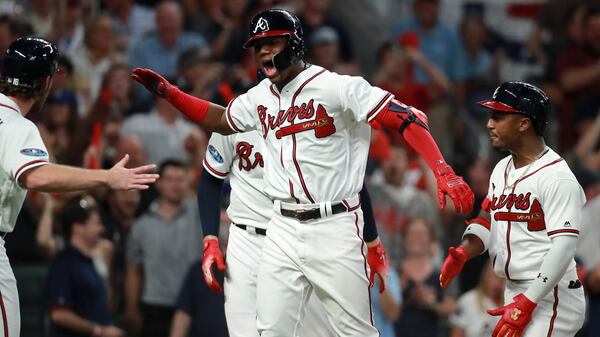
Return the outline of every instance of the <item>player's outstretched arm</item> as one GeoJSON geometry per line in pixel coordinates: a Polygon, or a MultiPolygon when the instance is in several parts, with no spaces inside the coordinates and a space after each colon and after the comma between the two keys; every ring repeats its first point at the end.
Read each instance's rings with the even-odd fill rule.
{"type": "Polygon", "coordinates": [[[367,253],[367,259],[370,269],[370,273],[369,280],[372,287],[375,281],[375,274],[379,277],[380,284],[379,291],[381,294],[385,289],[389,272],[389,260],[386,252],[379,238],[371,201],[366,185],[363,183],[363,188],[360,193],[360,197],[361,207],[363,211],[364,223],[363,235],[364,239],[367,243],[368,252],[367,253]]]}
{"type": "Polygon", "coordinates": [[[145,87],[149,91],[155,95],[165,99],[169,102],[193,122],[202,126],[205,130],[226,135],[234,133],[228,124],[224,113],[225,108],[219,105],[187,94],[183,92],[160,75],[150,69],[140,68],[135,68],[130,76],[145,87]]]}
{"type": "Polygon", "coordinates": [[[505,336],[514,336],[519,337],[522,333],[531,319],[538,302],[544,298],[557,284],[563,276],[566,270],[573,258],[576,248],[577,240],[577,236],[557,236],[552,239],[552,246],[545,257],[537,277],[525,292],[518,295],[513,298],[513,302],[505,306],[495,309],[486,311],[491,315],[501,317],[494,330],[492,336],[494,337],[505,336]]]}
{"type": "Polygon", "coordinates": [[[438,197],[441,208],[445,208],[447,195],[451,198],[457,211],[467,215],[472,210],[474,201],[474,194],[470,188],[461,177],[456,175],[452,168],[445,161],[435,141],[431,135],[428,128],[426,115],[417,109],[405,105],[393,98],[387,107],[378,114],[373,120],[375,123],[387,128],[398,130],[410,146],[422,156],[434,173],[437,181],[438,189],[438,197]]]}
{"type": "Polygon", "coordinates": [[[482,210],[477,218],[467,222],[468,226],[463,235],[463,239],[459,247],[449,247],[448,251],[448,255],[443,263],[439,279],[441,288],[447,288],[452,281],[462,270],[467,260],[480,255],[487,249],[487,244],[489,240],[490,216],[486,211],[482,210]]]}
{"type": "Polygon", "coordinates": [[[48,164],[32,168],[22,174],[19,178],[19,182],[25,187],[30,190],[45,192],[66,192],[91,189],[103,186],[118,190],[138,189],[143,190],[148,188],[148,184],[154,183],[158,178],[158,174],[146,173],[155,169],[157,165],[151,164],[129,169],[124,167],[129,159],[129,154],[122,159],[109,170],[92,170],[63,165],[52,164],[48,164]]]}
{"type": "Polygon", "coordinates": [[[224,258],[219,246],[218,237],[220,221],[220,208],[223,179],[219,179],[213,176],[205,169],[202,173],[197,192],[197,198],[204,238],[204,243],[202,261],[202,269],[205,282],[210,289],[216,292],[222,292],[222,288],[219,284],[214,274],[213,269],[214,264],[222,272],[225,268],[224,258]]]}

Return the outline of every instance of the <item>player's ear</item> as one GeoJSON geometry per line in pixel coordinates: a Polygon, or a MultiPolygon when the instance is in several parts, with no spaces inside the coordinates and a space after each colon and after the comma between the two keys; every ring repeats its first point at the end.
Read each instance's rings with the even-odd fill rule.
{"type": "Polygon", "coordinates": [[[524,117],[520,118],[519,125],[519,130],[520,132],[524,132],[528,130],[527,129],[533,128],[533,125],[531,119],[527,117],[523,116],[524,117]]]}

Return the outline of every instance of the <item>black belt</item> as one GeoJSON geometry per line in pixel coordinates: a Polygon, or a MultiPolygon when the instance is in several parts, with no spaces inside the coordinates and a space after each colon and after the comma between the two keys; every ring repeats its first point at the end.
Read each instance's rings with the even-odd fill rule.
{"type": "MultiPolygon", "coordinates": [[[[310,220],[317,219],[321,218],[321,213],[320,208],[306,209],[290,210],[281,208],[281,214],[287,217],[294,218],[300,221],[305,221],[310,220]]],[[[340,203],[332,204],[331,210],[332,208],[332,215],[348,211],[346,207],[342,202],[338,202],[340,203]]]]}
{"type": "Polygon", "coordinates": [[[249,226],[242,224],[235,224],[234,222],[234,225],[244,230],[247,230],[248,227],[253,227],[255,230],[256,234],[265,236],[267,231],[266,230],[266,229],[250,226],[249,226]]]}

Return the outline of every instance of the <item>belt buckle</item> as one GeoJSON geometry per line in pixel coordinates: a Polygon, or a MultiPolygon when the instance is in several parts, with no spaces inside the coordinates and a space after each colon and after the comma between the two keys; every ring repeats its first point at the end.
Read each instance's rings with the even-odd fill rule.
{"type": "Polygon", "coordinates": [[[304,221],[307,214],[313,210],[309,209],[299,209],[294,212],[296,216],[296,220],[297,219],[301,221],[304,221]]]}

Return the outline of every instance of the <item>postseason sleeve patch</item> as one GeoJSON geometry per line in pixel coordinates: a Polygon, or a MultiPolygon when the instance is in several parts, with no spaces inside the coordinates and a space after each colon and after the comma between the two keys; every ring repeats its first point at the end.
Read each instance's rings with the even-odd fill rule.
{"type": "Polygon", "coordinates": [[[20,153],[27,156],[38,157],[44,157],[48,155],[49,154],[45,151],[41,149],[33,148],[25,148],[20,151],[20,153]]]}
{"type": "Polygon", "coordinates": [[[209,145],[208,148],[208,150],[213,159],[219,163],[223,163],[224,161],[223,157],[221,155],[218,151],[213,145],[209,145]]]}

